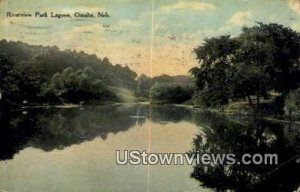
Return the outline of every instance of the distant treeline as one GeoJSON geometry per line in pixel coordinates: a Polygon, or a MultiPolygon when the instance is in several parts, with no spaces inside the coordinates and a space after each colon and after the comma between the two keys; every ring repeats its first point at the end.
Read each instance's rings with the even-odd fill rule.
{"type": "Polygon", "coordinates": [[[189,76],[180,75],[174,76],[163,75],[151,78],[145,75],[141,75],[137,80],[137,86],[136,95],[141,98],[148,99],[155,103],[181,103],[186,102],[191,100],[194,91],[193,78],[189,76]]]}
{"type": "MultiPolygon", "coordinates": [[[[192,81],[191,77],[181,76],[177,76],[173,77],[164,75],[158,77],[150,78],[144,75],[139,76],[127,66],[124,67],[119,64],[113,65],[105,56],[102,60],[96,56],[81,52],[66,50],[62,51],[57,47],[29,45],[25,43],[0,40],[0,84],[1,100],[2,104],[12,105],[27,104],[51,104],[95,102],[99,103],[106,102],[121,102],[130,97],[135,99],[129,99],[132,101],[147,100],[151,98],[150,89],[152,88],[159,93],[158,84],[165,88],[167,85],[169,90],[174,88],[178,91],[173,94],[180,92],[185,95],[185,87],[191,85],[192,81]]],[[[190,98],[191,95],[187,97],[176,99],[169,95],[170,99],[165,100],[165,102],[182,102],[190,98]]],[[[157,100],[162,96],[166,98],[165,95],[156,94],[152,94],[157,100]]]]}

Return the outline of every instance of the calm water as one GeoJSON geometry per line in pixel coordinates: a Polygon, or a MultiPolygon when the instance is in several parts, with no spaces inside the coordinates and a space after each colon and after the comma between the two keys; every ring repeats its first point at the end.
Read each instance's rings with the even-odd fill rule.
{"type": "Polygon", "coordinates": [[[149,150],[153,152],[167,152],[184,153],[193,149],[205,152],[226,153],[231,152],[237,154],[248,152],[275,152],[280,155],[280,164],[299,154],[300,131],[298,126],[293,124],[275,124],[259,120],[243,119],[243,117],[236,117],[228,118],[218,114],[206,112],[201,112],[173,106],[156,107],[144,105],[120,105],[118,106],[107,106],[87,107],[83,109],[29,109],[21,111],[1,112],[0,121],[0,191],[15,192],[37,192],[50,191],[79,192],[147,192],[183,192],[224,190],[243,191],[260,191],[265,188],[269,191],[292,191],[298,188],[300,181],[300,169],[296,158],[290,161],[273,173],[265,177],[265,173],[274,170],[274,166],[204,166],[153,166],[131,165],[121,166],[115,164],[115,150],[149,150]]]}
{"type": "Polygon", "coordinates": [[[45,191],[88,192],[98,191],[109,192],[135,192],[150,191],[155,192],[180,191],[196,191],[200,188],[198,182],[190,177],[193,168],[189,166],[135,166],[129,165],[125,166],[115,165],[115,150],[147,150],[150,146],[151,152],[188,152],[192,147],[192,139],[200,130],[196,125],[186,120],[191,118],[191,112],[183,109],[173,108],[151,108],[140,105],[121,106],[99,107],[89,107],[83,110],[77,109],[51,109],[46,110],[34,109],[1,114],[1,136],[0,189],[9,192],[38,192],[45,191]]]}

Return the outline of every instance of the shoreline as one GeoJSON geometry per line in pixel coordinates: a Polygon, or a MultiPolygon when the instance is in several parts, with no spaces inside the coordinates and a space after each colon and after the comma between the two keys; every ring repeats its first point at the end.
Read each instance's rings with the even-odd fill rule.
{"type": "MultiPolygon", "coordinates": [[[[128,105],[159,105],[154,103],[148,102],[123,102],[125,103],[119,102],[115,102],[117,103],[111,103],[91,104],[84,104],[86,105],[75,104],[69,103],[71,104],[63,104],[43,105],[38,104],[36,105],[26,105],[6,106],[7,108],[12,109],[49,109],[53,108],[58,109],[63,109],[80,108],[84,109],[85,107],[94,106],[107,106],[128,105]]],[[[252,114],[248,112],[240,113],[242,112],[237,112],[237,110],[229,110],[231,111],[225,110],[221,110],[209,108],[203,109],[204,108],[199,108],[193,105],[183,104],[158,104],[160,105],[173,106],[177,107],[181,107],[192,110],[199,111],[207,111],[214,112],[226,115],[231,115],[236,114],[248,116],[252,114]]],[[[289,120],[284,118],[282,119],[275,118],[268,116],[262,116],[261,118],[267,121],[275,122],[280,123],[290,123],[300,125],[300,121],[296,120],[289,120]]]]}

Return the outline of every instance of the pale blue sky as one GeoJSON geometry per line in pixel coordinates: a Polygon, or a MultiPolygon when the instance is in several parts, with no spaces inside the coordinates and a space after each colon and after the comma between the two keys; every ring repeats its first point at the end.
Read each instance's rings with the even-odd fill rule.
{"type": "Polygon", "coordinates": [[[107,56],[112,62],[127,65],[139,73],[143,73],[155,75],[165,73],[172,75],[187,74],[188,70],[198,64],[192,51],[206,37],[210,37],[228,33],[235,35],[239,33],[242,27],[255,25],[255,21],[267,23],[274,22],[289,26],[295,30],[300,31],[300,0],[294,0],[184,0],[116,0],[112,1],[106,0],[29,0],[0,0],[0,10],[1,14],[0,23],[0,39],[19,40],[31,44],[56,45],[62,49],[71,49],[82,50],[88,53],[94,53],[101,58],[107,56]],[[88,12],[95,13],[99,11],[107,11],[112,16],[107,19],[102,18],[92,19],[69,19],[5,18],[6,11],[11,11],[16,13],[42,11],[61,13],[88,12]],[[152,13],[153,15],[153,26],[152,23],[152,13]]]}

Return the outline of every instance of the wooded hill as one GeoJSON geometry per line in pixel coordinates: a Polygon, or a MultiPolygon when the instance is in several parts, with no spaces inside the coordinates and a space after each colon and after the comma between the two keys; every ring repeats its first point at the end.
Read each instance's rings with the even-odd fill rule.
{"type": "MultiPolygon", "coordinates": [[[[106,56],[102,59],[98,58],[95,54],[91,55],[83,52],[79,52],[72,50],[67,50],[61,51],[57,46],[45,46],[31,45],[21,42],[15,42],[4,40],[0,40],[0,90],[2,98],[1,102],[11,105],[26,104],[50,104],[73,103],[79,103],[96,101],[97,103],[106,102],[128,102],[145,101],[150,99],[151,88],[156,87],[153,91],[161,93],[157,99],[161,98],[165,98],[166,94],[173,100],[177,102],[177,98],[173,99],[174,94],[182,93],[186,94],[184,87],[191,86],[193,82],[191,77],[187,76],[173,76],[163,75],[151,78],[144,75],[137,77],[137,74],[128,67],[119,64],[113,65],[106,56]],[[170,90],[171,94],[162,92],[160,90],[170,90]]],[[[180,103],[191,98],[190,95],[184,99],[180,99],[180,103]]]]}
{"type": "Polygon", "coordinates": [[[110,87],[120,87],[131,90],[135,89],[136,85],[136,80],[137,74],[126,66],[116,65],[112,65],[107,58],[100,59],[95,55],[90,55],[83,52],[78,52],[69,50],[61,51],[56,47],[35,46],[20,42],[9,42],[5,40],[0,40],[0,73],[1,91],[3,99],[11,103],[19,103],[25,100],[29,102],[76,102],[96,99],[99,100],[117,100],[116,96],[110,89],[110,87]]]}

